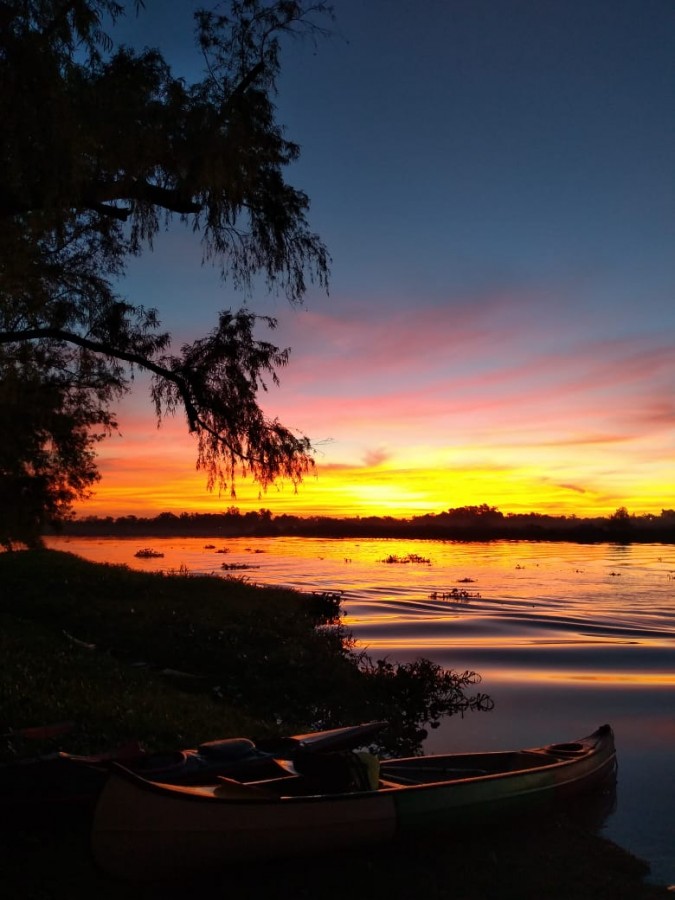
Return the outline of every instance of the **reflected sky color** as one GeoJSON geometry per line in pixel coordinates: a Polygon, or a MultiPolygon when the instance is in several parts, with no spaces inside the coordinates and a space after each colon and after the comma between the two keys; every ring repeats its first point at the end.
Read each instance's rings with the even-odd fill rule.
{"type": "MultiPolygon", "coordinates": [[[[303,150],[290,175],[312,198],[310,221],[332,250],[333,272],[330,298],[310,287],[305,308],[295,310],[255,285],[250,298],[236,293],[205,266],[191,234],[176,227],[159,237],[154,253],[133,261],[122,290],[132,301],[156,307],[178,343],[200,336],[214,325],[219,308],[247,305],[279,319],[278,331],[260,336],[292,348],[291,363],[263,401],[270,415],[310,436],[317,444],[317,474],[296,495],[287,487],[260,498],[255,485],[239,485],[237,506],[301,514],[419,514],[485,502],[504,510],[604,516],[624,504],[632,512],[656,512],[675,505],[674,449],[675,323],[673,260],[675,209],[675,71],[672,54],[675,11],[667,0],[507,3],[427,0],[423,14],[404,0],[339,0],[335,35],[318,46],[295,44],[285,59],[278,103],[280,119],[303,150]]],[[[100,445],[103,480],[81,513],[113,514],[222,509],[231,498],[206,494],[203,475],[194,472],[195,449],[180,420],[155,430],[143,377],[120,411],[121,434],[100,445]]],[[[199,63],[188,47],[190,0],[173,3],[170,16],[153,0],[146,15],[129,19],[123,37],[135,43],[158,42],[189,74],[199,63]]]]}
{"type": "Polygon", "coordinates": [[[234,573],[260,584],[281,584],[307,591],[337,591],[343,595],[344,621],[362,646],[378,656],[430,655],[457,669],[474,669],[493,679],[521,682],[549,680],[588,681],[607,684],[675,686],[675,549],[651,545],[609,549],[606,545],[481,543],[468,545],[434,541],[285,539],[236,538],[207,540],[203,538],[153,538],[149,541],[164,557],[138,560],[133,554],[144,544],[140,539],[51,538],[49,543],[98,561],[123,563],[145,571],[177,570],[184,566],[191,572],[225,575],[222,564],[243,566],[234,573]],[[390,556],[402,560],[412,553],[429,562],[383,562],[390,556]]]}

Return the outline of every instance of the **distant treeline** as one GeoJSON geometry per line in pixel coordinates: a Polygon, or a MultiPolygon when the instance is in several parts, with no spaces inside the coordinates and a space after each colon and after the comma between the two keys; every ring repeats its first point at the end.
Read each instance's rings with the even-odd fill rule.
{"type": "Polygon", "coordinates": [[[429,514],[403,519],[386,516],[336,518],[320,516],[301,517],[285,514],[275,516],[267,508],[243,513],[234,506],[222,513],[162,513],[151,519],[131,515],[114,518],[88,516],[63,523],[59,529],[62,534],[86,536],[200,536],[209,537],[268,536],[404,538],[480,541],[501,539],[587,542],[650,542],[675,543],[675,509],[665,509],[659,514],[632,515],[623,506],[607,517],[583,518],[572,516],[554,516],[536,513],[503,513],[494,507],[484,504],[451,509],[438,514],[429,514]]]}

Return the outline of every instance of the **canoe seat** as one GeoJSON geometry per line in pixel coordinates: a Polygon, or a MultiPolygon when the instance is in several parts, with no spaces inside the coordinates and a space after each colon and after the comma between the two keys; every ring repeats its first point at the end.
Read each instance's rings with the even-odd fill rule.
{"type": "Polygon", "coordinates": [[[401,788],[405,785],[399,783],[382,779],[379,779],[378,789],[396,789],[401,788]]]}
{"type": "Polygon", "coordinates": [[[223,776],[217,776],[217,785],[213,791],[214,796],[225,799],[269,800],[272,795],[267,791],[259,787],[239,782],[233,779],[227,778],[223,776]]]}

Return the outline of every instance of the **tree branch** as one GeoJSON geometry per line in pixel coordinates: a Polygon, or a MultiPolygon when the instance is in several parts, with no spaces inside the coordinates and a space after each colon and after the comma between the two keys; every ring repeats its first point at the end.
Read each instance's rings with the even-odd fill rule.
{"type": "MultiPolygon", "coordinates": [[[[197,214],[203,206],[178,189],[164,188],[146,181],[135,180],[130,182],[103,182],[91,184],[83,193],[79,199],[75,197],[65,204],[77,209],[90,209],[102,215],[126,221],[131,214],[130,210],[107,205],[115,201],[129,201],[134,200],[159,206],[171,212],[182,214],[197,214]]],[[[16,215],[26,214],[44,208],[44,198],[33,197],[23,198],[13,195],[8,191],[0,191],[0,218],[9,218],[16,215]]]]}
{"type": "Polygon", "coordinates": [[[105,199],[134,199],[160,206],[170,211],[181,214],[196,213],[200,211],[202,205],[194,201],[191,197],[187,197],[177,189],[171,189],[163,188],[145,181],[134,181],[128,190],[122,196],[105,199]]]}
{"type": "Polygon", "coordinates": [[[101,215],[110,217],[125,222],[128,220],[131,210],[127,208],[121,208],[98,202],[91,202],[90,208],[101,215]]]}
{"type": "Polygon", "coordinates": [[[95,353],[104,355],[137,365],[173,382],[178,388],[185,403],[191,430],[195,430],[192,423],[200,419],[187,391],[187,386],[181,376],[169,369],[156,363],[140,354],[123,350],[102,342],[93,341],[78,334],[61,329],[44,327],[27,329],[14,332],[0,332],[0,344],[42,339],[59,340],[76,345],[95,353]]]}
{"type": "Polygon", "coordinates": [[[190,432],[193,433],[200,429],[204,430],[226,446],[230,452],[246,462],[260,462],[257,458],[243,453],[235,448],[218,432],[207,424],[200,415],[192,397],[189,385],[182,375],[151,360],[140,354],[123,350],[102,342],[94,341],[77,334],[60,329],[43,327],[11,332],[0,331],[0,345],[24,341],[45,339],[62,341],[73,344],[87,350],[137,365],[175,384],[178,390],[186,412],[190,432]]]}

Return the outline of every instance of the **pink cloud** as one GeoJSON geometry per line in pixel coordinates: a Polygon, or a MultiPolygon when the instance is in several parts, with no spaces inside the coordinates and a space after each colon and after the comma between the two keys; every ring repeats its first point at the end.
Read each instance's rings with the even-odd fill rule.
{"type": "Polygon", "coordinates": [[[381,465],[389,459],[391,458],[391,453],[386,449],[381,447],[373,449],[366,450],[363,456],[364,464],[368,467],[376,467],[381,465]]]}
{"type": "MultiPolygon", "coordinates": [[[[293,349],[289,367],[280,372],[281,385],[260,398],[269,414],[320,442],[330,438],[317,460],[321,471],[335,471],[347,464],[363,472],[404,457],[407,447],[436,454],[448,449],[448,471],[452,469],[451,450],[462,455],[461,473],[482,454],[485,460],[474,468],[509,471],[523,458],[548,470],[553,483],[568,492],[615,499],[612,488],[596,483],[600,475],[617,480],[639,470],[643,461],[655,467],[672,457],[675,366],[669,335],[615,336],[584,330],[582,317],[563,308],[541,308],[535,295],[516,297],[504,293],[432,308],[420,302],[407,307],[336,302],[321,310],[280,314],[280,331],[260,336],[293,349]]],[[[180,414],[156,430],[144,375],[139,375],[133,397],[125,399],[119,411],[123,439],[113,438],[101,444],[103,470],[159,489],[162,480],[182,474],[201,491],[204,478],[194,474],[195,447],[180,414]]]]}

